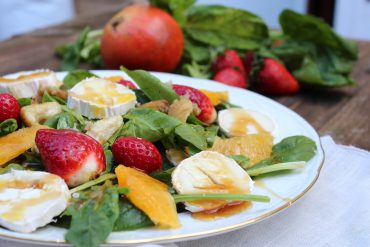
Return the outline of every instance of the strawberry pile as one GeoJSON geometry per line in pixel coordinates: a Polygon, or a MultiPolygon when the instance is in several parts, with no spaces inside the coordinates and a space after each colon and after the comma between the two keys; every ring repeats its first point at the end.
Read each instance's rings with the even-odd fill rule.
{"type": "Polygon", "coordinates": [[[258,56],[252,52],[246,52],[243,62],[235,50],[229,49],[219,56],[217,58],[212,67],[212,69],[215,74],[213,80],[220,82],[224,84],[236,87],[254,89],[265,94],[290,94],[295,93],[299,90],[299,86],[298,82],[284,66],[283,64],[271,58],[263,58],[258,56]]]}

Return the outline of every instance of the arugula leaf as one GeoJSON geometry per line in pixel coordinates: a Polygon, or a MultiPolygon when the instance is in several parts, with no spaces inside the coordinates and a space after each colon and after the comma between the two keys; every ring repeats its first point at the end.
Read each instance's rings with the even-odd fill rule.
{"type": "Polygon", "coordinates": [[[280,15],[279,20],[282,28],[285,35],[287,35],[296,40],[300,40],[314,43],[320,46],[328,47],[339,54],[348,59],[353,60],[357,59],[358,50],[356,44],[349,41],[345,40],[335,33],[329,25],[322,20],[316,17],[310,15],[306,15],[295,12],[291,10],[284,10],[280,15]]]}
{"type": "Polygon", "coordinates": [[[24,170],[24,167],[22,165],[15,163],[11,163],[4,167],[0,167],[0,174],[4,174],[10,172],[12,170],[24,170]]]}
{"type": "Polygon", "coordinates": [[[299,161],[308,161],[315,155],[317,148],[315,142],[309,138],[305,136],[292,136],[284,139],[279,143],[274,145],[272,149],[272,153],[270,157],[266,159],[261,161],[257,164],[247,170],[252,171],[259,168],[266,166],[282,163],[292,162],[299,161]]]}
{"type": "Polygon", "coordinates": [[[12,118],[10,119],[4,120],[4,121],[0,123],[0,136],[6,135],[15,131],[18,127],[17,120],[12,118]]]}
{"type": "Polygon", "coordinates": [[[187,19],[184,25],[185,32],[193,39],[202,43],[218,47],[223,46],[227,48],[232,48],[246,50],[254,50],[261,46],[262,41],[268,38],[268,31],[267,27],[261,18],[253,14],[243,10],[237,9],[216,5],[196,5],[189,8],[187,12],[187,19]]]}
{"type": "Polygon", "coordinates": [[[133,79],[148,98],[153,101],[162,99],[166,100],[171,103],[175,100],[180,98],[179,97],[174,90],[172,90],[171,86],[167,84],[162,83],[159,79],[147,72],[143,70],[129,70],[122,66],[121,65],[121,70],[122,70],[133,79]]]}
{"type": "Polygon", "coordinates": [[[60,98],[61,97],[53,96],[52,96],[46,91],[45,90],[42,98],[42,103],[51,102],[56,102],[62,105],[66,105],[66,101],[65,100],[60,98]]]}
{"type": "Polygon", "coordinates": [[[130,202],[126,199],[123,199],[119,200],[119,215],[114,225],[113,231],[125,231],[134,230],[154,225],[152,221],[150,220],[148,216],[138,209],[130,202]]]}
{"type": "Polygon", "coordinates": [[[182,122],[165,114],[155,110],[147,108],[133,108],[125,115],[123,117],[128,120],[124,125],[122,131],[122,136],[133,136],[143,138],[148,140],[151,142],[155,142],[161,139],[167,135],[171,132],[178,126],[182,123],[182,122]]]}
{"type": "Polygon", "coordinates": [[[119,216],[119,195],[116,187],[110,187],[102,186],[98,188],[102,191],[94,191],[100,192],[98,197],[92,197],[93,193],[92,192],[88,200],[82,203],[80,201],[69,206],[65,214],[73,216],[70,227],[64,238],[70,243],[77,247],[99,247],[106,239],[113,230],[115,223],[119,216]]]}
{"type": "Polygon", "coordinates": [[[78,69],[79,70],[74,70],[69,72],[65,77],[63,80],[64,85],[67,89],[71,89],[74,86],[79,82],[85,79],[92,77],[97,77],[98,79],[98,76],[86,70],[78,69]]]}
{"type": "Polygon", "coordinates": [[[18,98],[17,100],[21,108],[25,106],[27,106],[31,104],[32,103],[32,99],[30,98],[18,98]]]}

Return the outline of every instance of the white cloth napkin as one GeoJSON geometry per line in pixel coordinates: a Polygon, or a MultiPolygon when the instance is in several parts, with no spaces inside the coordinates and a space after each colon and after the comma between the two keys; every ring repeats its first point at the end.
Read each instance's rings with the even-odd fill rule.
{"type": "MultiPolygon", "coordinates": [[[[340,247],[351,247],[355,246],[362,247],[370,246],[370,152],[347,146],[335,144],[331,137],[322,137],[322,142],[326,155],[325,162],[318,181],[308,193],[284,211],[261,222],[238,231],[204,239],[177,243],[178,247],[222,247],[226,246],[239,247],[251,246],[256,247],[298,247],[340,247]]],[[[18,247],[22,246],[35,247],[40,245],[29,245],[0,240],[0,247],[18,247]]],[[[149,245],[152,247],[160,245],[149,245]]]]}

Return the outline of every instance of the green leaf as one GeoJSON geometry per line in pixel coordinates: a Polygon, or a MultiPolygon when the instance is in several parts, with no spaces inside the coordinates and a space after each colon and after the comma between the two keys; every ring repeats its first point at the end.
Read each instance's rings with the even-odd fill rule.
{"type": "Polygon", "coordinates": [[[53,116],[45,121],[44,124],[45,125],[55,129],[72,129],[81,131],[84,129],[84,125],[79,122],[75,117],[75,116],[68,112],[63,112],[53,116]]]}
{"type": "Polygon", "coordinates": [[[144,104],[150,102],[150,99],[146,96],[142,90],[138,89],[132,89],[134,92],[136,96],[137,102],[141,104],[144,104]]]}
{"type": "Polygon", "coordinates": [[[114,164],[114,159],[112,151],[106,148],[104,149],[104,153],[106,161],[106,165],[105,172],[109,172],[108,173],[112,171],[114,164]]]}
{"type": "Polygon", "coordinates": [[[176,203],[181,202],[193,201],[200,200],[221,200],[240,201],[254,201],[267,203],[270,202],[270,198],[266,196],[261,195],[241,194],[183,194],[179,195],[173,195],[173,197],[176,203]]]}
{"type": "Polygon", "coordinates": [[[352,60],[357,59],[358,54],[358,50],[357,46],[353,43],[342,38],[334,32],[330,26],[321,19],[310,15],[306,15],[295,12],[291,10],[284,10],[280,15],[279,20],[284,33],[284,34],[289,36],[293,39],[307,42],[311,42],[315,44],[329,48],[346,58],[352,60]]]}
{"type": "Polygon", "coordinates": [[[150,4],[153,6],[156,6],[170,13],[181,27],[184,23],[186,19],[186,13],[189,7],[193,5],[196,1],[197,0],[150,0],[150,4]]]}
{"type": "Polygon", "coordinates": [[[236,161],[242,168],[246,170],[247,169],[251,167],[252,167],[252,163],[251,163],[249,158],[243,155],[231,155],[227,156],[229,157],[236,161]]]}
{"type": "Polygon", "coordinates": [[[308,161],[315,155],[317,148],[315,142],[309,138],[304,136],[292,136],[284,139],[279,143],[274,145],[272,149],[272,153],[270,157],[260,162],[249,169],[248,168],[248,172],[253,171],[262,167],[276,164],[285,163],[289,162],[308,161]]]}
{"type": "Polygon", "coordinates": [[[121,65],[121,70],[122,70],[136,82],[136,83],[148,98],[153,101],[162,99],[166,100],[171,103],[175,100],[180,98],[171,87],[170,85],[162,83],[159,79],[147,72],[143,70],[129,70],[122,66],[121,65]]]}
{"type": "Polygon", "coordinates": [[[74,70],[69,72],[65,77],[63,80],[64,85],[67,89],[71,89],[74,86],[79,82],[85,79],[92,77],[97,77],[98,79],[98,76],[86,70],[78,69],[79,70],[74,70]]]}
{"type": "Polygon", "coordinates": [[[7,119],[0,123],[0,136],[6,135],[15,131],[18,127],[17,120],[12,118],[13,119],[7,119]]]}
{"type": "Polygon", "coordinates": [[[119,202],[119,215],[114,225],[113,231],[127,231],[134,230],[154,225],[152,221],[141,211],[135,207],[132,203],[125,199],[121,199],[119,202]]]}
{"type": "Polygon", "coordinates": [[[213,46],[223,46],[227,48],[230,48],[246,50],[254,50],[261,46],[261,42],[268,38],[268,29],[262,19],[255,15],[246,11],[217,5],[195,5],[190,8],[187,13],[187,19],[184,25],[185,32],[193,39],[199,42],[213,46]]]}
{"type": "Polygon", "coordinates": [[[10,172],[12,170],[24,170],[24,167],[22,165],[15,163],[11,163],[4,167],[0,167],[0,174],[4,174],[10,172]]]}
{"type": "Polygon", "coordinates": [[[175,134],[182,138],[184,140],[201,150],[205,150],[207,148],[207,144],[206,139],[204,136],[204,130],[201,126],[197,125],[193,125],[184,123],[175,128],[175,134]]]}
{"type": "Polygon", "coordinates": [[[67,214],[71,214],[72,219],[70,228],[64,238],[70,243],[77,247],[99,247],[106,239],[112,231],[115,223],[119,216],[119,195],[116,187],[108,187],[102,186],[102,191],[98,198],[91,198],[82,204],[82,206],[76,207],[81,203],[72,204],[67,210],[67,214]]]}
{"type": "Polygon", "coordinates": [[[32,99],[30,98],[21,98],[17,99],[17,100],[21,108],[25,106],[31,105],[32,101],[32,99]]]}
{"type": "Polygon", "coordinates": [[[175,169],[173,166],[172,168],[159,172],[157,171],[150,174],[150,176],[165,183],[169,185],[171,184],[171,179],[172,179],[171,175],[174,169],[175,169]]]}
{"type": "Polygon", "coordinates": [[[203,79],[208,79],[210,78],[212,74],[210,68],[211,70],[211,66],[209,65],[201,65],[194,61],[190,64],[183,64],[182,69],[182,73],[185,75],[189,75],[187,76],[203,79]]]}
{"type": "Polygon", "coordinates": [[[147,108],[133,108],[123,117],[128,120],[124,125],[122,131],[122,136],[131,136],[143,138],[148,140],[151,142],[155,142],[163,138],[171,132],[178,126],[183,123],[182,122],[165,114],[155,110],[147,108]]]}
{"type": "Polygon", "coordinates": [[[294,162],[288,162],[271,165],[264,166],[259,168],[252,169],[247,171],[250,176],[258,176],[264,174],[280,171],[291,170],[299,169],[304,167],[306,163],[305,161],[298,161],[294,162]]]}
{"type": "Polygon", "coordinates": [[[56,102],[63,105],[66,105],[66,101],[65,100],[60,98],[60,97],[55,96],[51,96],[48,92],[48,91],[45,90],[43,94],[42,101],[42,103],[51,102],[56,102]]]}

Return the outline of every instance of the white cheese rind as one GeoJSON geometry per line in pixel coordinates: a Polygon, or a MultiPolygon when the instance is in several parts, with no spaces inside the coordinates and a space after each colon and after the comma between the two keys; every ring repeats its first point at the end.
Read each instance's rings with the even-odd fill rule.
{"type": "MultiPolygon", "coordinates": [[[[123,115],[129,111],[130,109],[135,107],[136,103],[136,97],[134,92],[126,87],[117,83],[112,82],[107,80],[95,78],[89,78],[89,79],[82,81],[77,84],[69,91],[67,103],[67,107],[74,110],[78,112],[82,115],[89,118],[99,119],[106,118],[119,115],[123,115]],[[91,85],[96,84],[97,90],[101,90],[101,95],[104,96],[104,88],[101,84],[105,85],[114,84],[118,90],[124,94],[130,94],[134,96],[133,99],[126,102],[111,105],[105,104],[98,104],[91,101],[79,98],[77,95],[82,95],[85,93],[83,87],[87,83],[91,85]]],[[[107,100],[109,99],[109,96],[106,96],[107,100]]]]}
{"type": "MultiPolygon", "coordinates": [[[[239,166],[233,159],[229,158],[224,155],[217,152],[209,151],[203,151],[182,161],[175,169],[172,174],[172,183],[176,191],[180,194],[224,193],[228,193],[249,194],[253,188],[253,182],[248,173],[239,166]]],[[[213,209],[225,205],[218,203],[213,204],[211,203],[195,203],[186,202],[185,205],[187,210],[194,212],[213,209]]]]}
{"type": "Polygon", "coordinates": [[[24,233],[29,233],[34,231],[38,228],[44,226],[52,221],[54,217],[61,214],[66,208],[70,197],[70,193],[68,187],[62,178],[46,172],[30,171],[21,171],[14,170],[0,176],[0,182],[1,186],[0,195],[0,225],[11,230],[24,233]]]}
{"type": "Polygon", "coordinates": [[[7,93],[12,95],[16,98],[32,98],[37,96],[40,88],[47,88],[54,87],[59,88],[63,83],[57,79],[55,72],[47,70],[39,70],[35,71],[20,72],[25,75],[33,73],[42,72],[48,72],[48,75],[42,75],[37,77],[21,79],[13,82],[2,82],[0,79],[0,93],[7,93]]]}

